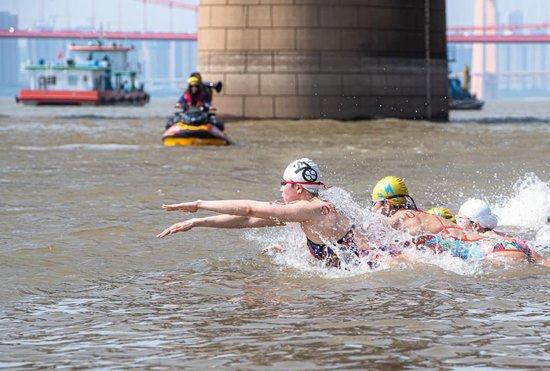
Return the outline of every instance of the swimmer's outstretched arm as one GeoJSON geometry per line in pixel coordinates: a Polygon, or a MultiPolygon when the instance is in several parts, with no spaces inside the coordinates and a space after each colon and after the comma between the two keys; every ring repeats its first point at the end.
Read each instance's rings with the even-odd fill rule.
{"type": "Polygon", "coordinates": [[[162,232],[157,235],[158,238],[162,238],[168,235],[180,232],[185,232],[197,227],[224,228],[230,229],[231,228],[256,228],[276,226],[282,226],[284,224],[272,219],[267,219],[228,215],[217,215],[203,218],[194,218],[181,222],[175,224],[167,228],[162,232]]]}
{"type": "Polygon", "coordinates": [[[197,200],[197,201],[175,204],[163,205],[162,208],[167,211],[172,211],[195,212],[199,210],[207,210],[223,214],[252,217],[267,219],[275,219],[281,222],[303,222],[311,219],[312,215],[319,212],[319,207],[308,202],[298,201],[294,203],[282,204],[267,202],[248,200],[231,200],[207,201],[197,200]]]}

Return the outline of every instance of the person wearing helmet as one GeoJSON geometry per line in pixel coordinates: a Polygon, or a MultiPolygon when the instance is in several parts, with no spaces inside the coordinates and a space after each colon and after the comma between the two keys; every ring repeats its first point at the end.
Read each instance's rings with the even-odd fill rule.
{"type": "Polygon", "coordinates": [[[336,267],[342,267],[342,263],[348,264],[357,262],[362,253],[355,240],[354,228],[350,219],[333,205],[319,198],[319,190],[325,186],[321,181],[321,174],[318,166],[311,160],[307,158],[301,158],[290,163],[284,171],[280,189],[283,203],[246,200],[195,201],[176,204],[166,204],[161,207],[167,211],[180,211],[192,213],[201,210],[212,211],[223,215],[214,216],[203,218],[194,218],[173,225],[156,236],[160,238],[179,232],[184,232],[196,227],[229,228],[254,228],[280,226],[290,223],[298,223],[306,238],[306,243],[311,254],[326,265],[336,267]]]}
{"type": "Polygon", "coordinates": [[[201,73],[197,71],[191,73],[189,77],[194,77],[198,79],[199,81],[199,89],[201,93],[205,100],[208,100],[212,105],[213,99],[213,95],[212,88],[209,88],[203,81],[201,73]]]}
{"type": "Polygon", "coordinates": [[[461,226],[466,233],[472,233],[479,234],[492,239],[500,239],[506,242],[498,245],[494,252],[506,252],[512,257],[517,257],[521,260],[524,255],[534,262],[544,265],[550,266],[550,262],[547,261],[535,251],[528,246],[526,242],[516,237],[509,236],[503,233],[498,232],[494,230],[498,224],[498,218],[492,211],[487,202],[479,199],[469,199],[461,206],[456,216],[457,224],[461,226]]]}
{"type": "Polygon", "coordinates": [[[203,92],[201,88],[201,80],[196,76],[192,75],[187,81],[188,88],[180,98],[175,106],[176,108],[197,107],[201,108],[207,111],[210,109],[211,105],[209,100],[203,92]]]}
{"type": "MultiPolygon", "coordinates": [[[[376,184],[372,192],[372,212],[378,213],[387,218],[387,224],[393,229],[407,232],[412,238],[412,243],[419,249],[428,248],[437,254],[449,250],[455,255],[460,256],[459,252],[463,250],[463,243],[482,239],[484,237],[475,234],[469,235],[464,232],[460,226],[441,216],[423,211],[418,209],[403,180],[394,176],[386,176],[376,184]]],[[[463,258],[472,258],[462,253],[463,258]]]]}
{"type": "Polygon", "coordinates": [[[432,241],[434,235],[439,235],[443,237],[451,236],[450,237],[459,239],[463,238],[464,234],[461,228],[457,225],[444,217],[426,212],[418,209],[413,199],[410,195],[407,186],[403,180],[394,176],[388,176],[381,179],[375,186],[372,192],[372,211],[379,213],[388,218],[388,225],[395,229],[406,231],[414,237],[414,241],[417,246],[423,245],[439,251],[437,244],[432,241]]]}
{"type": "Polygon", "coordinates": [[[451,222],[456,223],[456,219],[455,218],[449,209],[444,207],[437,207],[427,210],[427,212],[431,214],[437,215],[451,221],[451,222]]]}
{"type": "Polygon", "coordinates": [[[419,210],[409,193],[404,181],[396,177],[390,176],[379,181],[374,188],[372,194],[373,212],[378,212],[387,217],[389,225],[395,229],[407,231],[413,238],[413,242],[418,246],[426,246],[436,252],[450,251],[452,255],[459,257],[465,260],[474,260],[488,258],[504,258],[508,261],[525,261],[547,265],[548,263],[523,243],[499,236],[488,237],[477,233],[469,233],[456,224],[445,218],[419,210]]]}

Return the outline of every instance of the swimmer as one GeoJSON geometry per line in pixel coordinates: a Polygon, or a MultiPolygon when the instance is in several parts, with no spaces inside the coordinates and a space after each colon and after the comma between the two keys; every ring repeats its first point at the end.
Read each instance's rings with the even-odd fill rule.
{"type": "Polygon", "coordinates": [[[338,210],[330,203],[323,200],[319,197],[319,189],[326,186],[321,182],[321,174],[318,166],[311,159],[303,158],[289,164],[284,172],[280,187],[283,203],[244,200],[196,201],[165,205],[161,207],[167,211],[180,211],[193,213],[199,210],[207,210],[222,214],[204,218],[195,218],[174,224],[156,236],[161,238],[174,233],[187,231],[196,227],[227,228],[253,228],[282,226],[286,223],[293,222],[299,223],[306,238],[307,245],[312,255],[317,259],[323,261],[326,265],[340,267],[342,256],[347,263],[357,261],[358,257],[362,256],[362,251],[356,244],[353,224],[347,216],[338,210]]]}
{"type": "Polygon", "coordinates": [[[538,258],[538,254],[534,253],[526,245],[515,240],[498,236],[490,237],[475,233],[468,233],[458,225],[442,217],[419,210],[409,193],[403,180],[393,176],[382,178],[373,189],[372,198],[372,211],[387,217],[387,223],[394,229],[408,232],[412,237],[412,242],[420,249],[427,247],[437,253],[445,251],[450,251],[452,255],[459,257],[465,260],[472,260],[490,258],[511,258],[508,260],[535,262],[545,265],[545,261],[538,258]]]}
{"type": "Polygon", "coordinates": [[[494,229],[498,224],[498,218],[492,212],[489,205],[484,201],[477,199],[470,199],[461,206],[456,216],[457,222],[466,232],[478,233],[490,237],[490,236],[509,237],[505,235],[494,231],[494,229]]]}
{"type": "Polygon", "coordinates": [[[427,210],[427,212],[431,214],[437,215],[451,221],[451,222],[456,223],[456,219],[455,218],[449,209],[444,207],[437,207],[427,210]]]}
{"type": "Polygon", "coordinates": [[[434,236],[449,237],[460,240],[464,237],[464,233],[458,225],[445,218],[438,215],[426,212],[418,209],[414,201],[410,195],[407,187],[403,180],[394,176],[387,176],[379,181],[375,186],[372,193],[372,212],[379,213],[387,218],[387,224],[394,229],[408,232],[413,238],[413,242],[419,247],[428,247],[432,249],[436,252],[440,252],[439,242],[432,242],[434,236]]]}
{"type": "Polygon", "coordinates": [[[457,222],[463,229],[467,233],[473,233],[482,235],[489,238],[499,238],[509,242],[502,245],[500,249],[493,252],[500,252],[506,251],[511,259],[517,258],[523,260],[526,254],[532,261],[546,266],[550,266],[550,261],[547,261],[532,249],[528,247],[525,241],[494,230],[498,224],[498,218],[492,211],[489,205],[484,201],[477,199],[470,199],[461,206],[456,217],[457,222]]]}

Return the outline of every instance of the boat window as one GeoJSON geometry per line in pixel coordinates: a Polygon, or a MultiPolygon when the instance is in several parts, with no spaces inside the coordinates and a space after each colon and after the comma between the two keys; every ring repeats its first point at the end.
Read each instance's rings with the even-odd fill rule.
{"type": "Polygon", "coordinates": [[[74,86],[78,85],[78,77],[75,75],[69,75],[68,78],[68,85],[70,86],[74,86]]]}

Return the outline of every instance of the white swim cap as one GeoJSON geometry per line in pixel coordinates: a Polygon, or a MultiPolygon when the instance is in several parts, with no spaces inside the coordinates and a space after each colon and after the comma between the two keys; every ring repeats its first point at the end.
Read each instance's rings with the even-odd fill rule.
{"type": "Polygon", "coordinates": [[[477,199],[470,199],[463,204],[459,209],[459,213],[462,214],[472,221],[479,224],[483,228],[491,230],[495,228],[498,224],[498,220],[496,216],[492,212],[489,205],[485,202],[481,200],[477,199]]]}
{"type": "Polygon", "coordinates": [[[301,158],[290,163],[285,170],[283,176],[286,180],[290,180],[296,184],[300,184],[303,188],[312,193],[318,193],[320,187],[325,185],[320,181],[321,175],[319,168],[311,159],[305,158],[301,158]]]}

